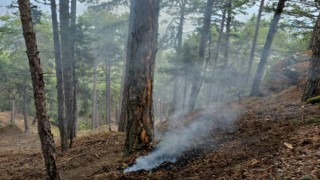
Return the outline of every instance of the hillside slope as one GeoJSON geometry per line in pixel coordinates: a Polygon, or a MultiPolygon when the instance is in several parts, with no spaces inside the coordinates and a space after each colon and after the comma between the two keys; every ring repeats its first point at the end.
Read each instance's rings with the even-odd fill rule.
{"type": "MultiPolygon", "coordinates": [[[[255,98],[245,98],[238,102],[230,103],[224,106],[231,108],[238,107],[241,113],[235,121],[231,130],[222,130],[214,129],[203,141],[207,147],[214,147],[200,150],[195,148],[184,153],[176,163],[164,163],[159,167],[151,171],[141,171],[130,173],[123,173],[124,168],[133,163],[137,155],[125,158],[121,157],[124,139],[124,134],[115,132],[107,132],[108,127],[103,127],[94,134],[85,134],[77,139],[74,148],[67,153],[58,155],[58,165],[63,179],[189,179],[310,179],[320,179],[320,117],[318,105],[306,105],[300,101],[302,92],[297,87],[291,87],[272,96],[255,98]]],[[[16,134],[7,134],[1,134],[0,147],[0,169],[1,179],[44,179],[44,169],[42,157],[36,144],[27,143],[23,148],[11,141],[4,143],[5,138],[18,138],[23,140],[24,136],[16,137],[16,134]],[[11,150],[2,148],[12,143],[11,150]],[[24,150],[30,145],[28,152],[24,150]]],[[[16,128],[10,130],[18,132],[16,128]]],[[[37,138],[35,133],[33,138],[37,138]]]]}

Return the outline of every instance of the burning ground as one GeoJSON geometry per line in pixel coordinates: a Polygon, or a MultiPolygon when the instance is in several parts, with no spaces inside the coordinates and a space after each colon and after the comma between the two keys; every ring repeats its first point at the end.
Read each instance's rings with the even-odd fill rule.
{"type": "MultiPolygon", "coordinates": [[[[81,179],[279,179],[283,178],[300,179],[315,179],[320,178],[320,127],[319,106],[306,104],[300,102],[302,92],[297,87],[292,87],[274,95],[260,98],[246,98],[238,102],[232,103],[206,110],[201,110],[189,114],[180,119],[183,123],[178,123],[180,127],[175,123],[162,123],[161,140],[152,153],[145,152],[125,158],[122,157],[122,151],[124,135],[120,133],[106,132],[102,128],[93,134],[84,134],[78,138],[73,149],[65,154],[59,154],[58,159],[59,168],[63,179],[70,179],[74,178],[81,179]],[[134,167],[135,160],[139,157],[143,160],[150,158],[158,159],[165,158],[163,162],[159,161],[156,168],[148,171],[137,168],[134,172],[122,173],[128,167],[134,167]],[[180,129],[175,132],[170,129],[180,129]],[[172,137],[180,135],[178,139],[172,137]],[[169,133],[162,130],[168,129],[169,133]],[[200,122],[201,126],[196,122],[200,122]]],[[[0,169],[1,179],[44,179],[44,172],[43,161],[39,152],[38,143],[17,143],[17,137],[19,141],[34,142],[38,140],[35,133],[24,137],[17,127],[5,127],[0,132],[1,137],[0,144],[0,169]]]]}

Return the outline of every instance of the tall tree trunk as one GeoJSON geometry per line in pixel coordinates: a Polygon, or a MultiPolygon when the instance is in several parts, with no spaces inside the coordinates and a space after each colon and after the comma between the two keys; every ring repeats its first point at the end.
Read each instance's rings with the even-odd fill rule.
{"type": "Polygon", "coordinates": [[[186,77],[184,81],[183,90],[182,105],[183,112],[186,112],[187,108],[187,93],[189,81],[186,74],[185,73],[185,77],[186,77]]]}
{"type": "MultiPolygon", "coordinates": [[[[185,15],[185,10],[186,2],[183,0],[181,1],[180,2],[180,15],[178,29],[177,35],[177,39],[176,52],[177,56],[181,56],[182,52],[182,39],[184,23],[185,15]]],[[[175,77],[174,76],[173,94],[173,98],[171,110],[170,114],[174,114],[179,107],[178,108],[179,98],[179,75],[174,75],[175,77]]]]}
{"type": "Polygon", "coordinates": [[[132,38],[133,29],[133,24],[134,12],[134,8],[136,0],[131,0],[130,5],[129,25],[128,32],[127,44],[126,51],[126,57],[125,68],[122,86],[120,100],[121,105],[120,108],[120,120],[119,122],[118,131],[123,132],[125,132],[127,124],[127,113],[121,113],[125,111],[127,111],[122,109],[127,109],[127,100],[125,99],[124,98],[128,96],[127,92],[125,92],[125,89],[128,89],[126,82],[128,82],[129,76],[128,78],[129,72],[129,63],[131,56],[131,51],[132,53],[131,46],[133,42],[133,36],[132,38]]]}
{"type": "Polygon", "coordinates": [[[255,27],[255,31],[252,43],[252,45],[250,53],[250,57],[247,71],[246,76],[246,83],[247,83],[250,77],[253,61],[256,49],[257,40],[258,38],[260,25],[262,14],[262,12],[264,8],[264,1],[266,0],[261,0],[258,14],[257,19],[256,25],[255,27]]]}
{"type": "Polygon", "coordinates": [[[224,58],[224,68],[227,68],[229,59],[229,55],[230,39],[231,26],[232,14],[232,0],[229,0],[227,6],[227,14],[226,31],[225,37],[226,39],[225,43],[224,58]]]}
{"type": "Polygon", "coordinates": [[[310,64],[308,74],[307,84],[306,85],[302,100],[305,101],[310,98],[320,95],[320,15],[318,15],[317,22],[316,20],[314,31],[314,36],[312,50],[312,56],[310,60],[310,64]]]}
{"type": "MultiPolygon", "coordinates": [[[[213,5],[214,0],[207,0],[207,4],[206,9],[204,14],[203,25],[199,47],[199,55],[202,60],[204,60],[205,52],[206,48],[206,44],[210,36],[209,36],[211,21],[211,17],[213,5]]],[[[203,76],[198,74],[196,74],[194,80],[192,84],[189,102],[188,103],[188,110],[190,111],[194,110],[196,102],[198,96],[202,85],[203,78],[203,76]]],[[[202,67],[202,63],[200,63],[196,66],[200,67],[199,69],[203,68],[202,67]]],[[[203,72],[205,72],[206,66],[208,65],[206,65],[203,72]]],[[[201,71],[200,74],[202,73],[201,71]]]]}
{"type": "Polygon", "coordinates": [[[278,24],[285,5],[286,0],[279,0],[276,10],[270,25],[269,30],[267,37],[261,56],[260,60],[254,79],[250,95],[252,96],[256,96],[261,94],[260,90],[260,86],[262,79],[265,67],[270,51],[273,40],[278,28],[278,24]]]}
{"type": "Polygon", "coordinates": [[[106,120],[106,124],[109,124],[109,131],[112,131],[111,126],[111,62],[109,61],[111,61],[108,57],[106,64],[106,69],[107,73],[106,74],[106,113],[107,111],[106,120]]]}
{"type": "Polygon", "coordinates": [[[159,104],[160,102],[159,107],[159,117],[161,123],[163,120],[163,102],[164,96],[163,91],[161,91],[160,96],[160,100],[159,104]]]}
{"type": "Polygon", "coordinates": [[[176,74],[172,76],[174,76],[173,85],[173,87],[172,92],[173,90],[172,98],[172,102],[171,107],[169,113],[169,115],[173,115],[177,110],[178,106],[179,92],[179,75],[176,74]]]}
{"type": "Polygon", "coordinates": [[[160,0],[134,0],[132,4],[133,8],[132,15],[132,22],[131,33],[129,33],[128,46],[128,51],[126,70],[126,74],[123,98],[124,103],[121,112],[121,117],[125,116],[127,120],[126,136],[124,154],[127,155],[136,150],[150,147],[154,137],[154,131],[153,126],[154,126],[152,101],[153,85],[153,79],[156,53],[157,49],[158,20],[159,14],[159,8],[160,0]]]}
{"type": "Polygon", "coordinates": [[[74,111],[73,106],[74,108],[74,100],[73,93],[74,95],[73,80],[73,65],[72,56],[73,58],[72,51],[72,41],[70,27],[70,21],[69,4],[69,0],[61,0],[60,3],[60,25],[61,47],[62,63],[63,71],[63,75],[65,102],[65,117],[67,125],[67,134],[69,139],[71,138],[70,134],[72,133],[73,115],[74,111]]]}
{"type": "Polygon", "coordinates": [[[27,89],[26,85],[23,85],[23,113],[24,121],[25,131],[26,133],[29,132],[28,116],[28,106],[27,89]]]}
{"type": "Polygon", "coordinates": [[[97,83],[97,63],[95,58],[94,60],[94,72],[93,89],[93,98],[92,103],[93,101],[92,108],[93,106],[92,111],[92,129],[94,129],[98,126],[97,119],[97,87],[96,89],[97,83]]]}
{"type": "Polygon", "coordinates": [[[23,33],[26,44],[27,50],[27,54],[29,62],[33,88],[35,101],[36,114],[38,121],[38,131],[40,138],[42,147],[42,151],[44,156],[47,175],[47,179],[53,180],[60,179],[56,163],[56,155],[53,137],[51,132],[49,120],[47,113],[46,102],[44,90],[44,81],[43,72],[40,63],[39,50],[38,52],[36,41],[36,37],[32,25],[32,21],[30,11],[30,0],[18,0],[21,19],[23,33]]]}
{"type": "Polygon", "coordinates": [[[13,98],[12,102],[11,115],[11,120],[10,118],[11,124],[12,125],[16,124],[15,123],[15,113],[16,115],[15,108],[15,101],[13,98]]]}
{"type": "Polygon", "coordinates": [[[69,128],[70,148],[72,147],[73,141],[73,140],[76,136],[77,113],[76,91],[76,86],[77,82],[76,77],[76,69],[75,50],[75,44],[76,24],[76,6],[77,0],[71,0],[71,4],[70,23],[70,34],[71,44],[70,42],[71,57],[72,57],[70,61],[72,62],[72,79],[71,77],[72,84],[71,84],[73,91],[72,96],[73,101],[72,102],[72,109],[71,120],[69,123],[69,128]]]}
{"type": "MultiPolygon", "coordinates": [[[[213,63],[212,76],[214,76],[214,72],[217,65],[217,64],[219,57],[221,45],[223,33],[224,28],[225,24],[226,15],[226,11],[227,10],[223,9],[221,22],[220,26],[218,39],[215,51],[213,54],[213,63]]],[[[209,106],[212,100],[213,93],[212,88],[213,90],[213,82],[210,82],[209,84],[207,96],[206,103],[207,106],[209,106]]]]}
{"type": "Polygon", "coordinates": [[[55,0],[51,0],[51,12],[52,22],[53,36],[55,55],[55,62],[56,66],[55,67],[56,71],[57,87],[56,85],[57,90],[57,94],[58,112],[58,117],[59,127],[61,146],[61,151],[63,152],[67,150],[68,148],[67,126],[67,124],[64,117],[64,111],[65,111],[64,106],[64,102],[63,81],[63,74],[62,70],[61,53],[60,40],[58,26],[57,13],[56,6],[56,2],[55,0]]]}
{"type": "Polygon", "coordinates": [[[226,15],[226,11],[227,10],[223,9],[222,17],[220,26],[218,39],[216,48],[213,58],[213,69],[215,69],[218,61],[220,50],[221,44],[223,33],[224,28],[225,24],[226,15]]]}

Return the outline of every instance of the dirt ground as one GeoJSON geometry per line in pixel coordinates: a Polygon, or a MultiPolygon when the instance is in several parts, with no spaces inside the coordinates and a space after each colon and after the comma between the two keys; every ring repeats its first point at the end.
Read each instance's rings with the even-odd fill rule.
{"type": "MultiPolygon", "coordinates": [[[[192,150],[186,153],[182,160],[175,164],[167,163],[152,171],[140,171],[132,173],[123,173],[123,169],[134,162],[134,159],[139,155],[123,158],[122,153],[124,138],[124,134],[115,132],[108,132],[107,127],[102,127],[93,132],[81,132],[75,143],[75,147],[64,154],[58,153],[58,165],[62,179],[167,179],[306,179],[320,179],[320,122],[319,105],[311,105],[300,102],[302,92],[295,86],[279,93],[266,97],[245,98],[237,102],[226,104],[230,108],[239,108],[241,113],[234,123],[232,131],[215,130],[202,142],[206,142],[208,147],[215,147],[200,151],[192,150]]],[[[3,126],[5,119],[9,119],[8,113],[0,113],[0,122],[3,127],[0,131],[0,179],[45,179],[44,163],[40,151],[39,139],[36,133],[36,127],[31,126],[32,132],[27,134],[23,132],[22,118],[17,118],[16,127],[3,126]]],[[[53,130],[56,138],[57,132],[53,130]]]]}

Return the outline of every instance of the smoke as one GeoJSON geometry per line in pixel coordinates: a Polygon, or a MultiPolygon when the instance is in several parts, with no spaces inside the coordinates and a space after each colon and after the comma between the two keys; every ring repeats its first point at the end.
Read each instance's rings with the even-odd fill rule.
{"type": "MultiPolygon", "coordinates": [[[[174,126],[177,128],[171,128],[162,138],[162,139],[153,152],[148,155],[141,157],[139,157],[134,165],[124,170],[125,173],[132,172],[140,170],[150,170],[155,168],[159,166],[165,162],[170,162],[175,163],[181,154],[186,151],[196,146],[197,142],[202,142],[205,137],[213,130],[217,128],[231,127],[231,124],[237,115],[234,110],[228,113],[218,117],[213,115],[212,110],[214,110],[210,108],[210,112],[202,112],[198,117],[194,118],[193,122],[187,126],[178,128],[178,126],[174,126]]],[[[182,120],[177,118],[173,121],[182,120]]]]}

